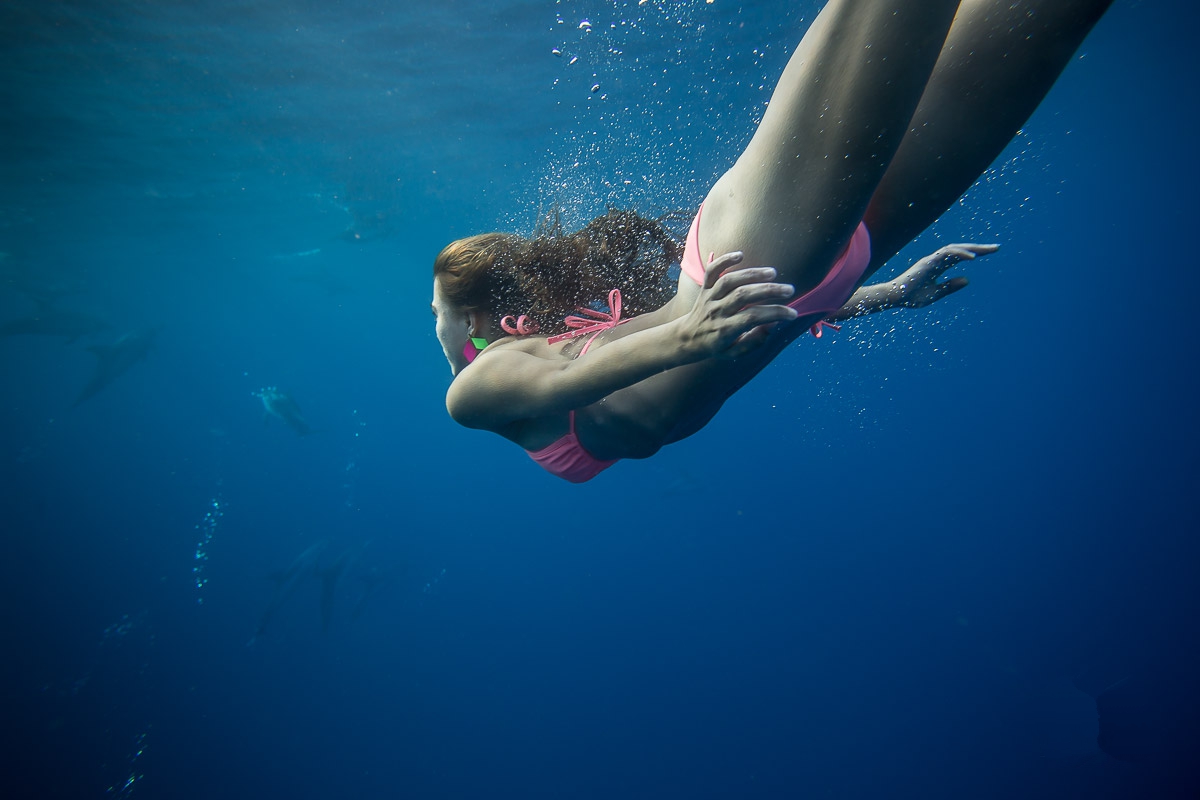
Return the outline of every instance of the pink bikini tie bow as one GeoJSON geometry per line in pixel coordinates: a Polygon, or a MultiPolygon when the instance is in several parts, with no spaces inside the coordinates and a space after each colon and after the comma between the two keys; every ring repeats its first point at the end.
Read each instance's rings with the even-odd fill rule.
{"type": "Polygon", "coordinates": [[[586,308],[575,309],[578,313],[586,316],[569,315],[564,320],[564,324],[572,330],[547,338],[547,344],[553,344],[590,333],[597,335],[603,331],[628,321],[620,319],[621,305],[621,295],[619,289],[612,289],[608,296],[608,313],[586,308]]]}
{"type": "Polygon", "coordinates": [[[820,320],[810,327],[810,333],[816,338],[822,338],[823,327],[824,328],[828,327],[836,331],[841,331],[841,326],[824,320],[820,320]]]}

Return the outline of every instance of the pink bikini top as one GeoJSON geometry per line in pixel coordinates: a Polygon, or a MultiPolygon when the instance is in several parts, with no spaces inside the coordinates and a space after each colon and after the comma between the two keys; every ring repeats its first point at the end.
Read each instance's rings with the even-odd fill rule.
{"type": "Polygon", "coordinates": [[[575,410],[569,411],[569,432],[562,437],[546,447],[535,451],[526,451],[533,460],[549,472],[572,483],[582,483],[591,479],[604,470],[616,463],[616,460],[600,460],[588,453],[578,439],[575,429],[575,410]]]}
{"type": "MultiPolygon", "coordinates": [[[[617,460],[600,460],[588,453],[577,438],[575,424],[575,411],[571,410],[568,415],[569,425],[568,433],[546,447],[533,451],[526,451],[531,458],[549,472],[572,483],[586,482],[614,464],[617,460]]],[[[565,318],[564,322],[570,330],[547,339],[548,344],[552,344],[585,335],[591,334],[576,357],[582,357],[599,334],[627,321],[620,318],[621,298],[619,290],[613,288],[608,295],[608,313],[585,308],[576,309],[581,316],[572,315],[565,318]]]]}

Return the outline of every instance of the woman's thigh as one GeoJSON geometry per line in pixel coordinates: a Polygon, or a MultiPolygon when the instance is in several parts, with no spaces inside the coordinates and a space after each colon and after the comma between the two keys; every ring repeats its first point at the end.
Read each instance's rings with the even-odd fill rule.
{"type": "Polygon", "coordinates": [[[743,250],[748,263],[777,266],[783,280],[795,283],[799,293],[820,282],[861,220],[870,198],[909,126],[953,19],[959,0],[831,0],[816,18],[788,63],[756,133],[734,166],[716,184],[707,197],[699,231],[701,253],[743,250]]]}
{"type": "Polygon", "coordinates": [[[872,241],[871,274],[948,209],[999,155],[1043,99],[1090,30],[1108,8],[1113,0],[963,0],[945,45],[907,132],[874,194],[865,215],[872,241]]]}

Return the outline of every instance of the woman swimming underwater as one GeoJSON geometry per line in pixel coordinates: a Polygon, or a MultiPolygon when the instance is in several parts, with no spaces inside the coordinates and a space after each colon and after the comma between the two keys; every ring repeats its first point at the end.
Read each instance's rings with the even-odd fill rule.
{"type": "Polygon", "coordinates": [[[450,243],[435,260],[433,302],[438,337],[455,376],[447,395],[447,409],[460,425],[493,431],[522,446],[543,468],[572,482],[586,481],[621,458],[642,458],[701,429],[730,397],[799,335],[848,317],[893,307],[927,305],[966,284],[962,278],[938,284],[939,276],[955,262],[994,251],[993,245],[954,245],[930,255],[893,281],[864,287],[865,280],[945,211],[986,169],[1038,105],[1111,0],[921,0],[830,0],[811,25],[786,67],[760,125],[741,156],[710,190],[692,224],[683,252],[657,221],[613,210],[571,235],[550,223],[531,239],[505,234],[484,234],[450,243]],[[682,266],[673,294],[663,280],[673,262],[682,266]]]}

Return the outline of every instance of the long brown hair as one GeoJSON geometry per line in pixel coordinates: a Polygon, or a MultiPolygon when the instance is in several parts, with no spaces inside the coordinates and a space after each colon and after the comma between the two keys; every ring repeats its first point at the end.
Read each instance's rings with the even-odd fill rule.
{"type": "Polygon", "coordinates": [[[632,211],[610,210],[574,233],[564,233],[558,212],[547,214],[531,238],[493,232],[458,240],[446,246],[435,259],[434,272],[444,298],[469,311],[487,311],[497,320],[506,315],[527,315],[545,334],[563,331],[562,319],[567,313],[603,300],[610,289],[617,288],[622,292],[623,316],[633,316],[661,307],[674,293],[668,272],[682,253],[682,245],[662,224],[671,217],[648,219],[632,211]]]}

